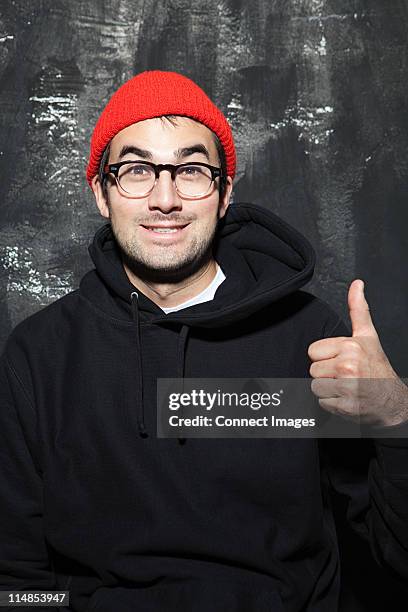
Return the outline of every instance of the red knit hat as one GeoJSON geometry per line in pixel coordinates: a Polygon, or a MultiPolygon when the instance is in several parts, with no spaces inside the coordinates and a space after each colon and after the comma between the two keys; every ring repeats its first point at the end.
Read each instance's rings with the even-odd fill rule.
{"type": "Polygon", "coordinates": [[[100,160],[107,145],[116,134],[126,127],[139,121],[167,114],[182,115],[195,119],[206,126],[218,136],[225,152],[228,175],[234,179],[236,168],[236,155],[232,131],[224,115],[214,104],[197,84],[187,77],[176,72],[153,70],[140,73],[123,84],[112,96],[98,119],[91,138],[90,155],[86,173],[87,180],[90,185],[93,178],[98,172],[100,160]]]}

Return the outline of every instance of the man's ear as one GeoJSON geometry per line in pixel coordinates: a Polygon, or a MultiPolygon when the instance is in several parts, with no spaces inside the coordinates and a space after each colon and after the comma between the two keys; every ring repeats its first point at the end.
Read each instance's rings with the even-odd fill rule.
{"type": "Polygon", "coordinates": [[[100,212],[102,216],[106,218],[110,218],[110,213],[107,200],[103,192],[101,183],[97,174],[92,180],[91,186],[95,197],[96,203],[100,212]]]}
{"type": "Polygon", "coordinates": [[[220,197],[218,216],[219,219],[223,218],[227,211],[230,201],[233,185],[233,179],[229,176],[227,176],[226,183],[225,191],[224,195],[222,199],[220,197]]]}

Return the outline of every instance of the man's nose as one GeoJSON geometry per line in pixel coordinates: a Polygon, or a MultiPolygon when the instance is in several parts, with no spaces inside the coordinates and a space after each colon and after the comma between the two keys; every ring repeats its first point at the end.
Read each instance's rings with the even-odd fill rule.
{"type": "Polygon", "coordinates": [[[171,177],[171,173],[166,170],[162,170],[157,180],[154,188],[148,197],[148,205],[150,210],[160,210],[163,212],[168,212],[175,209],[181,210],[182,206],[182,202],[177,192],[174,182],[171,177]]]}

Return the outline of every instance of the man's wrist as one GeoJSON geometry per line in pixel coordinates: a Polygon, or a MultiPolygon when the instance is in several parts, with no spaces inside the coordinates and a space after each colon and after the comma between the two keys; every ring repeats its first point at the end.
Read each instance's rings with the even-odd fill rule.
{"type": "Polygon", "coordinates": [[[396,375],[395,379],[393,380],[385,407],[385,416],[384,421],[379,427],[388,428],[403,427],[408,425],[408,387],[403,380],[396,375]]]}

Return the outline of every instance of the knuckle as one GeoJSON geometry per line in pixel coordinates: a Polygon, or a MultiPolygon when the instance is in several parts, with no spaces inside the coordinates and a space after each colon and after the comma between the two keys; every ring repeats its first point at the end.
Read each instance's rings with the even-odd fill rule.
{"type": "Polygon", "coordinates": [[[357,362],[356,362],[352,360],[346,360],[348,361],[343,361],[338,364],[338,373],[341,375],[345,376],[358,377],[358,374],[359,370],[357,362]]]}

